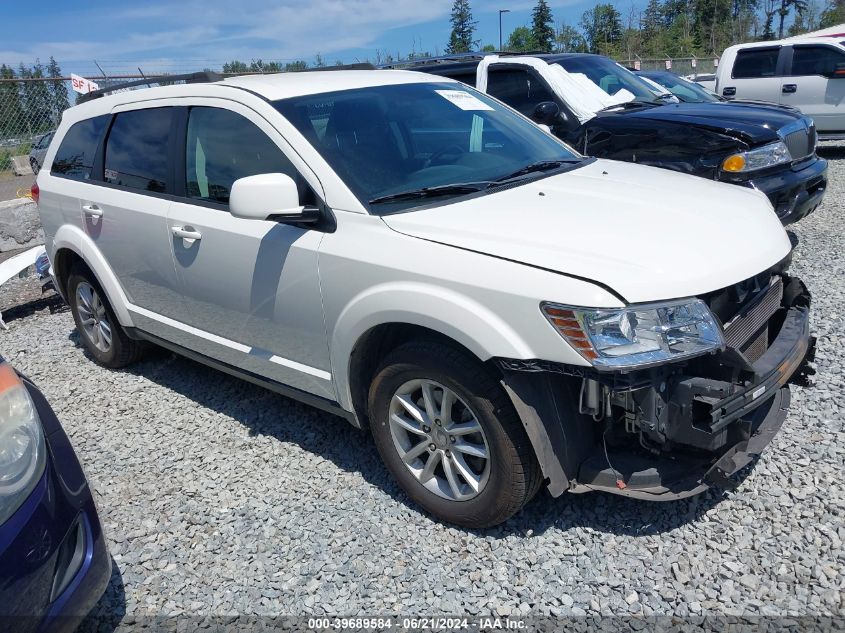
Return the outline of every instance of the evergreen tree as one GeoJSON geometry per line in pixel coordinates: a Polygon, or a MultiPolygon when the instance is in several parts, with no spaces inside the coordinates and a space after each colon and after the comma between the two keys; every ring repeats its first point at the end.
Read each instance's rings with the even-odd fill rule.
{"type": "MultiPolygon", "coordinates": [[[[52,127],[51,106],[51,99],[49,89],[46,81],[23,81],[22,85],[23,125],[21,132],[30,135],[35,135],[48,130],[52,127]]],[[[32,68],[28,68],[21,63],[18,70],[18,76],[24,79],[44,79],[44,67],[37,59],[35,64],[32,68]]]]}
{"type": "Polygon", "coordinates": [[[449,41],[445,51],[450,54],[466,52],[470,52],[474,48],[475,42],[473,38],[477,22],[473,20],[469,0],[455,0],[452,8],[450,21],[452,28],[449,41]]]}
{"type": "MultiPolygon", "coordinates": [[[[20,84],[16,82],[0,82],[0,140],[15,136],[23,130],[23,110],[21,100],[20,84]]],[[[0,79],[16,79],[16,74],[13,68],[3,64],[0,68],[0,79]]]]}
{"type": "Polygon", "coordinates": [[[589,52],[611,55],[618,52],[617,47],[622,38],[622,30],[621,15],[612,4],[598,4],[584,13],[581,20],[581,26],[584,32],[589,52]]]}
{"type": "Polygon", "coordinates": [[[234,60],[230,62],[224,63],[222,70],[223,74],[240,74],[249,72],[249,66],[245,63],[238,60],[234,60]]]}
{"type": "Polygon", "coordinates": [[[819,26],[819,28],[826,28],[845,22],[845,0],[831,0],[821,15],[819,26]]]}
{"type": "Polygon", "coordinates": [[[551,9],[545,0],[538,0],[538,1],[532,12],[532,30],[531,28],[533,43],[537,50],[548,52],[552,51],[555,38],[554,23],[551,9]]]}
{"type": "Polygon", "coordinates": [[[57,125],[61,118],[61,114],[70,106],[67,86],[65,81],[61,80],[62,74],[61,70],[55,59],[51,55],[47,68],[47,75],[55,80],[50,82],[49,89],[51,97],[52,116],[54,124],[57,125]]]}
{"type": "Polygon", "coordinates": [[[802,14],[807,7],[807,0],[780,0],[780,6],[777,12],[779,18],[778,35],[779,39],[784,37],[784,23],[791,9],[794,9],[797,14],[802,14]]]}

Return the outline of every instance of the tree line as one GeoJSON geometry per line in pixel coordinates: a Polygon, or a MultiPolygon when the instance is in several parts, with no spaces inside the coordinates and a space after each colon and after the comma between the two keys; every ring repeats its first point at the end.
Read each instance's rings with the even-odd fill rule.
{"type": "MultiPolygon", "coordinates": [[[[530,24],[518,26],[511,31],[504,46],[507,51],[576,52],[599,53],[620,59],[717,56],[730,45],[743,42],[771,40],[800,34],[845,22],[845,0],[827,0],[827,4],[821,5],[822,0],[649,0],[644,10],[633,6],[625,15],[611,3],[603,2],[584,12],[578,24],[556,23],[546,0],[538,0],[532,11],[530,24]]],[[[478,50],[479,42],[475,37],[477,23],[473,18],[469,0],[454,0],[450,18],[451,30],[446,52],[451,54],[478,50]]],[[[493,50],[494,46],[486,45],[481,50],[493,50]]]]}
{"type": "Polygon", "coordinates": [[[60,79],[63,75],[58,63],[51,56],[46,67],[38,59],[33,66],[25,66],[22,62],[16,69],[5,64],[0,65],[0,79],[7,80],[34,79],[44,79],[44,81],[0,81],[0,139],[18,136],[29,136],[48,131],[56,127],[63,111],[69,107],[69,96],[66,82],[60,79]]]}

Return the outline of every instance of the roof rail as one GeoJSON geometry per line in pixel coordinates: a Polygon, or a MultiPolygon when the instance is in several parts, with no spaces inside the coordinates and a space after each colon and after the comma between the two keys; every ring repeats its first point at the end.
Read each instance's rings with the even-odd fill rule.
{"type": "Polygon", "coordinates": [[[529,56],[544,55],[551,54],[544,51],[495,51],[469,52],[449,54],[440,56],[398,61],[387,64],[380,65],[379,68],[385,69],[396,68],[404,68],[429,64],[448,63],[473,60],[495,55],[500,57],[515,56],[529,56]]]}
{"type": "Polygon", "coordinates": [[[139,80],[120,83],[109,87],[98,89],[82,95],[79,98],[78,103],[82,103],[128,88],[143,86],[151,87],[154,84],[158,84],[164,82],[173,82],[182,81],[187,84],[194,83],[208,83],[222,80],[223,76],[217,73],[207,71],[184,74],[179,74],[152,76],[139,80]]]}
{"type": "Polygon", "coordinates": [[[301,70],[293,71],[296,72],[332,71],[339,70],[375,70],[376,66],[368,62],[358,62],[360,63],[355,63],[340,65],[316,67],[305,68],[301,70]]]}

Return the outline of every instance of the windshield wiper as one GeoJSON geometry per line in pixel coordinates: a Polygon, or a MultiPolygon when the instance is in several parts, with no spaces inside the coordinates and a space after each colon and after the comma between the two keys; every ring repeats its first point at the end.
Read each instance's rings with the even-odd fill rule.
{"type": "Polygon", "coordinates": [[[548,171],[559,167],[566,164],[580,163],[582,159],[572,159],[563,159],[545,160],[532,163],[517,170],[511,173],[496,179],[492,181],[491,185],[496,185],[509,180],[533,173],[548,171]]]}
{"type": "Polygon", "coordinates": [[[464,183],[427,187],[399,192],[374,198],[368,201],[372,205],[385,203],[453,195],[464,195],[480,191],[486,188],[490,183],[486,181],[475,183],[464,183]]]}

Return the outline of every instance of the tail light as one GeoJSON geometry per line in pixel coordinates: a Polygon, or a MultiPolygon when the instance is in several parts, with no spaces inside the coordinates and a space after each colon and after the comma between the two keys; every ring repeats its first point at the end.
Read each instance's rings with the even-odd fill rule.
{"type": "Polygon", "coordinates": [[[40,190],[38,186],[37,182],[34,182],[31,187],[31,191],[30,191],[33,201],[37,204],[39,201],[40,190]]]}

